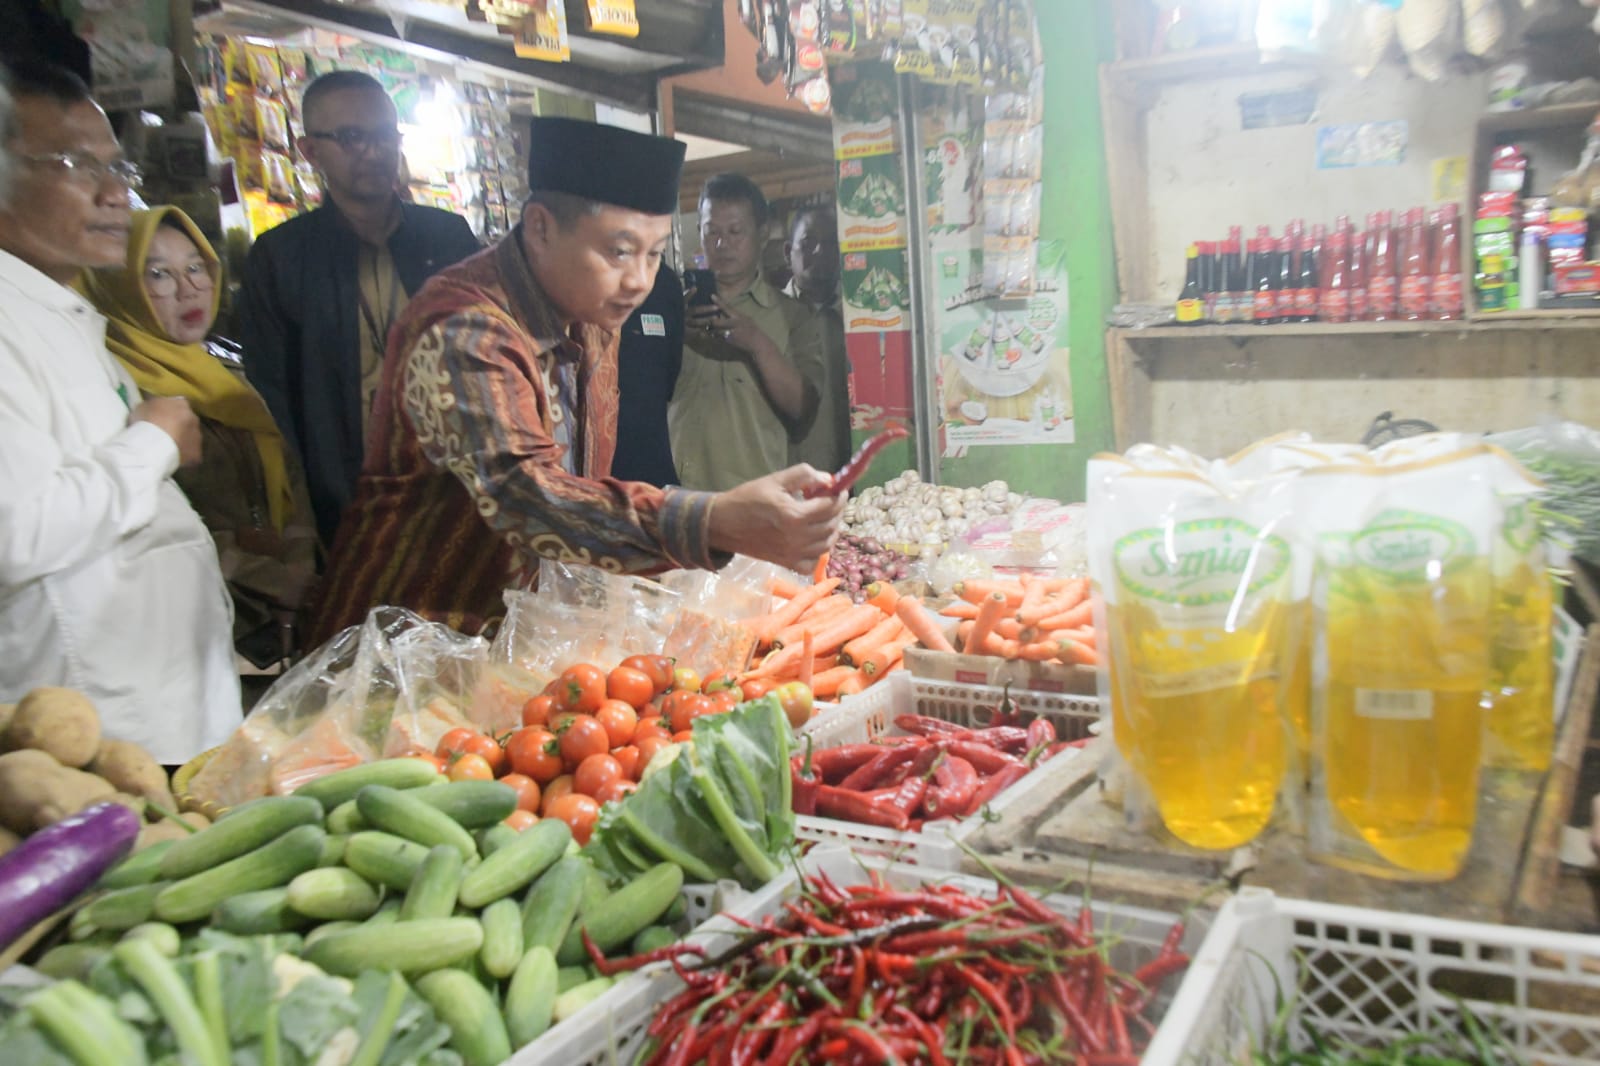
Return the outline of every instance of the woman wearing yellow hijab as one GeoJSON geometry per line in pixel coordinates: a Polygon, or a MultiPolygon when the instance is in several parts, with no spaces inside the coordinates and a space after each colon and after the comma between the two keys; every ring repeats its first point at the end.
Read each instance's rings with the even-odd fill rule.
{"type": "Polygon", "coordinates": [[[125,267],[88,273],[82,285],[88,297],[107,318],[107,347],[124,365],[145,396],[185,396],[201,420],[203,439],[202,463],[177,472],[177,482],[212,533],[235,604],[235,643],[240,652],[261,667],[284,657],[286,626],[304,605],[315,568],[316,542],[302,475],[262,399],[245,379],[237,348],[207,338],[220,305],[219,258],[197,227],[179,208],[166,206],[134,212],[125,267]]]}

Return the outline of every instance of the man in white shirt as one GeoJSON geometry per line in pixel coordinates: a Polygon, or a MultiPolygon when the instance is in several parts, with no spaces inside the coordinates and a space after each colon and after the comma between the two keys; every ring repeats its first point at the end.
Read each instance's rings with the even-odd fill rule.
{"type": "Polygon", "coordinates": [[[197,419],[183,398],[141,399],[133,382],[104,347],[105,320],[70,286],[83,269],[123,265],[130,218],[129,193],[138,171],[126,162],[109,123],[81,80],[60,68],[20,63],[0,73],[0,451],[0,702],[13,702],[38,685],[79,689],[97,705],[106,735],[139,743],[164,764],[178,764],[225,739],[240,720],[240,689],[232,660],[230,606],[212,540],[170,475],[181,465],[199,462],[201,437],[197,419]]]}

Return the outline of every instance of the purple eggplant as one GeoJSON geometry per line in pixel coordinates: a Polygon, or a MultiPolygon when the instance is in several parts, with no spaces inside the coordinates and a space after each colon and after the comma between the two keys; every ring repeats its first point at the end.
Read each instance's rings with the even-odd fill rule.
{"type": "Polygon", "coordinates": [[[116,803],[98,803],[34,834],[0,859],[0,951],[9,946],[37,923],[62,908],[95,883],[104,872],[131,851],[141,829],[140,817],[127,807],[116,803]]]}

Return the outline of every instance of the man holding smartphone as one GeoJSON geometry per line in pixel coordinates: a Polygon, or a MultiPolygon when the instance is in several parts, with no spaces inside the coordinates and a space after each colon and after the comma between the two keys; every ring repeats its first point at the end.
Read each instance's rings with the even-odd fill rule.
{"type": "Polygon", "coordinates": [[[707,262],[716,284],[712,294],[696,271],[686,272],[687,322],[683,364],[669,412],[673,454],[683,486],[719,492],[789,466],[792,445],[804,439],[813,424],[826,372],[825,339],[816,317],[797,301],[780,293],[763,278],[758,265],[769,218],[768,204],[757,186],[741,174],[719,174],[707,180],[700,197],[700,232],[707,262]]]}

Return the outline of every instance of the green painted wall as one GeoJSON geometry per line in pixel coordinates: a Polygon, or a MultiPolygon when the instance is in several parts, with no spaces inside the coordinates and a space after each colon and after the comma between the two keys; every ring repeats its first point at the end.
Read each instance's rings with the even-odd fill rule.
{"type": "Polygon", "coordinates": [[[1007,480],[1015,490],[1073,502],[1084,497],[1084,462],[1094,453],[1112,448],[1111,408],[1104,345],[1105,318],[1117,299],[1109,190],[1106,174],[1098,79],[1099,64],[1115,58],[1111,0],[1040,0],[1035,6],[1046,66],[1041,238],[1065,240],[1069,280],[1071,365],[1076,439],[1074,446],[971,447],[963,458],[941,460],[940,481],[951,484],[978,484],[998,477],[1007,480]]]}

